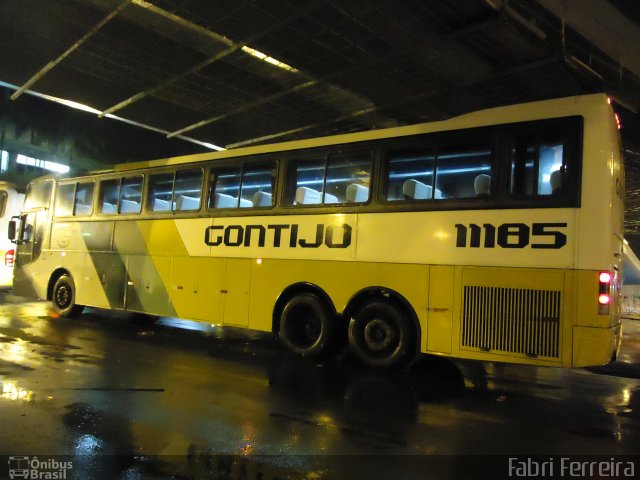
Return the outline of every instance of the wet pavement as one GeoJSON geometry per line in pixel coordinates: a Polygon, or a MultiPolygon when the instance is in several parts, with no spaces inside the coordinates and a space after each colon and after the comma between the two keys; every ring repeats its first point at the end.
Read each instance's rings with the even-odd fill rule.
{"type": "Polygon", "coordinates": [[[266,334],[164,318],[155,324],[128,314],[89,309],[77,319],[53,318],[47,302],[31,302],[0,291],[0,456],[0,478],[7,477],[17,455],[73,462],[66,478],[185,478],[271,479],[300,478],[503,478],[510,456],[603,456],[607,459],[640,454],[640,320],[625,320],[621,355],[617,363],[593,369],[562,369],[470,362],[455,362],[427,356],[406,372],[379,372],[361,367],[347,354],[325,361],[311,361],[288,355],[266,334]]]}

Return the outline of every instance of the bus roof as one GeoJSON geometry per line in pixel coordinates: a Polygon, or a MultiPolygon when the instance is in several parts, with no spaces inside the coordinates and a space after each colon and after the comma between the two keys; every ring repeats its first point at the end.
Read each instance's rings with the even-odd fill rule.
{"type": "Polygon", "coordinates": [[[577,96],[504,106],[472,112],[441,121],[367,131],[261,145],[228,150],[165,158],[156,160],[118,164],[114,166],[114,171],[124,171],[145,168],[157,167],[232,158],[325,146],[344,143],[351,143],[427,133],[484,126],[582,114],[590,106],[594,106],[608,101],[606,94],[590,94],[592,95],[577,96]]]}

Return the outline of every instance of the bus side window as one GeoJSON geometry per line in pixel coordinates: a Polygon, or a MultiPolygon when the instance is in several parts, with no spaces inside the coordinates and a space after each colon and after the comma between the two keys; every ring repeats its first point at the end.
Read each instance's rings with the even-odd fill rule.
{"type": "Polygon", "coordinates": [[[517,196],[526,196],[536,195],[547,196],[561,192],[565,168],[564,151],[564,144],[561,132],[553,131],[547,131],[536,135],[530,134],[519,135],[515,138],[511,152],[511,165],[510,194],[517,196]]]}
{"type": "Polygon", "coordinates": [[[57,188],[55,204],[55,216],[71,216],[73,212],[74,195],[76,184],[74,183],[67,183],[65,184],[58,184],[57,188]]]}
{"type": "Polygon", "coordinates": [[[388,151],[386,155],[386,162],[385,166],[386,174],[385,199],[391,202],[404,201],[425,200],[433,198],[433,189],[435,162],[434,146],[417,146],[388,151]]]}
{"type": "Polygon", "coordinates": [[[120,192],[119,213],[124,214],[137,214],[141,212],[142,190],[142,180],[143,178],[140,174],[135,176],[122,178],[122,182],[120,192]]]}
{"type": "Polygon", "coordinates": [[[192,211],[200,209],[202,182],[203,173],[202,169],[196,169],[192,170],[183,170],[176,173],[174,185],[173,203],[172,206],[174,211],[192,211]]]}
{"type": "Polygon", "coordinates": [[[174,173],[173,172],[150,175],[149,178],[149,184],[147,194],[146,210],[152,212],[167,212],[171,210],[172,196],[174,177],[174,173]]]}
{"type": "Polygon", "coordinates": [[[330,155],[328,163],[326,177],[326,189],[324,199],[324,204],[347,203],[366,203],[369,199],[369,189],[371,177],[372,162],[370,153],[366,151],[354,153],[330,155]]]}
{"type": "Polygon", "coordinates": [[[238,208],[240,189],[241,167],[230,167],[228,168],[211,168],[210,177],[208,207],[217,209],[224,208],[238,208]]]}
{"type": "Polygon", "coordinates": [[[240,208],[253,207],[269,207],[273,206],[273,188],[275,184],[276,174],[276,162],[272,161],[266,163],[246,164],[243,170],[240,200],[240,208]]]}
{"type": "Polygon", "coordinates": [[[24,210],[27,211],[36,209],[49,207],[52,190],[52,181],[44,181],[46,182],[34,183],[30,183],[27,187],[27,191],[24,204],[24,210]]]}
{"type": "Polygon", "coordinates": [[[309,205],[322,204],[323,198],[325,170],[325,159],[315,159],[313,160],[300,160],[290,162],[287,172],[287,189],[285,199],[285,203],[289,205],[309,205]]]}
{"type": "Polygon", "coordinates": [[[2,190],[0,190],[0,219],[4,216],[6,208],[8,197],[8,195],[6,191],[2,190]]]}
{"type": "Polygon", "coordinates": [[[93,202],[94,182],[83,182],[77,184],[75,195],[74,210],[74,216],[86,216],[91,215],[92,211],[93,202]]]}
{"type": "Polygon", "coordinates": [[[99,185],[99,211],[103,214],[115,214],[117,210],[117,206],[120,188],[120,179],[110,179],[101,181],[99,185]]]}
{"type": "Polygon", "coordinates": [[[493,146],[491,142],[485,141],[459,142],[438,145],[437,151],[436,166],[435,198],[472,198],[478,196],[489,196],[491,185],[488,181],[488,191],[480,188],[480,181],[475,181],[492,175],[494,159],[493,146]]]}

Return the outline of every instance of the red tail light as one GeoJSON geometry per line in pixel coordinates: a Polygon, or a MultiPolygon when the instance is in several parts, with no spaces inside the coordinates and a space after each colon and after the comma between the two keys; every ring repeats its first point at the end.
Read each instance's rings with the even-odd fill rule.
{"type": "Polygon", "coordinates": [[[611,281],[611,276],[610,272],[600,272],[599,277],[599,281],[602,283],[610,283],[611,281]]]}
{"type": "Polygon", "coordinates": [[[7,250],[5,254],[4,263],[6,267],[13,267],[14,263],[14,254],[15,254],[14,250],[7,250]]]}
{"type": "Polygon", "coordinates": [[[612,277],[611,272],[605,271],[599,273],[599,283],[598,306],[598,313],[602,315],[609,315],[609,307],[611,300],[610,289],[612,277]]]}

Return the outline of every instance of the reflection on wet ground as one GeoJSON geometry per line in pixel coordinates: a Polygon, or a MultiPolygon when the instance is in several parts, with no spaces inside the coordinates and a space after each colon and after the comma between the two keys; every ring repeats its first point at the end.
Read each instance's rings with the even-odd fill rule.
{"type": "Polygon", "coordinates": [[[625,320],[623,346],[619,362],[605,367],[572,370],[457,361],[427,356],[406,371],[389,373],[362,368],[346,354],[336,359],[312,361],[289,356],[266,334],[165,319],[155,324],[127,314],[91,310],[75,320],[51,318],[47,302],[29,302],[0,291],[0,425],[0,455],[73,455],[75,478],[179,478],[340,478],[384,475],[388,478],[424,478],[424,467],[449,474],[463,468],[450,457],[439,457],[435,464],[428,462],[435,455],[635,455],[640,453],[640,321],[625,320]]]}

